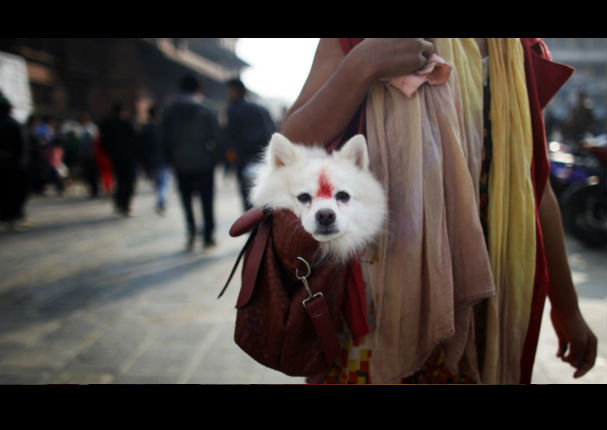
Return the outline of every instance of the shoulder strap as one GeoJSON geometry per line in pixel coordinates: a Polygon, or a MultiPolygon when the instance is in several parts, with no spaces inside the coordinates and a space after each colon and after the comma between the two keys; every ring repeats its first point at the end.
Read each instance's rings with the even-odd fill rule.
{"type": "Polygon", "coordinates": [[[235,272],[247,248],[252,241],[255,236],[256,231],[253,231],[250,235],[245,244],[241,250],[227,280],[224,286],[219,294],[217,298],[218,300],[223,295],[232,279],[235,272]]]}
{"type": "Polygon", "coordinates": [[[254,240],[252,244],[250,253],[244,264],[241,290],[236,305],[237,308],[242,308],[248,304],[253,294],[258,273],[263,261],[263,257],[265,253],[266,246],[272,231],[272,223],[271,218],[264,219],[257,229],[254,240]]]}
{"type": "Polygon", "coordinates": [[[272,213],[270,209],[258,207],[253,207],[240,216],[233,224],[229,232],[230,236],[236,237],[246,233],[252,230],[250,235],[245,244],[241,250],[233,267],[226,283],[217,298],[219,299],[224,293],[232,278],[247,248],[256,236],[258,225],[267,217],[272,213]]]}
{"type": "Polygon", "coordinates": [[[337,332],[334,324],[331,318],[328,306],[322,294],[315,295],[308,301],[304,305],[306,312],[312,323],[324,355],[327,367],[330,368],[338,355],[340,348],[337,332]]]}

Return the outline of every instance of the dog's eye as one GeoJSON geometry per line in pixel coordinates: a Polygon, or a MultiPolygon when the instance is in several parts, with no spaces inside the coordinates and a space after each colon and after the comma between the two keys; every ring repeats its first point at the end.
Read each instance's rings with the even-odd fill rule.
{"type": "Polygon", "coordinates": [[[339,191],[335,196],[336,200],[337,200],[344,203],[350,200],[350,196],[347,192],[343,191],[339,191]]]}
{"type": "Polygon", "coordinates": [[[307,193],[302,193],[298,195],[297,198],[300,202],[306,204],[306,203],[310,203],[312,199],[311,195],[307,193]]]}

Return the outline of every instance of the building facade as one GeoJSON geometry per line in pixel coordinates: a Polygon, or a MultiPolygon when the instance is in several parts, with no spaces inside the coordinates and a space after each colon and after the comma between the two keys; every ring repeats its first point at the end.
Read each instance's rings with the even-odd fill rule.
{"type": "Polygon", "coordinates": [[[195,74],[201,81],[206,102],[221,113],[227,104],[224,83],[228,79],[238,75],[248,64],[238,58],[235,53],[236,38],[187,39],[182,38],[13,38],[0,40],[0,50],[23,57],[26,61],[34,112],[41,115],[47,115],[60,119],[75,118],[81,111],[89,112],[96,121],[106,116],[114,102],[121,101],[129,108],[136,123],[145,121],[147,108],[153,104],[164,106],[179,92],[179,79],[187,73],[195,74]]]}
{"type": "Polygon", "coordinates": [[[545,40],[554,61],[564,63],[575,68],[575,72],[570,79],[549,103],[546,109],[560,121],[565,121],[572,106],[577,102],[579,94],[584,94],[592,106],[593,112],[597,121],[591,134],[605,134],[607,126],[606,114],[607,90],[607,38],[546,38],[545,40]]]}

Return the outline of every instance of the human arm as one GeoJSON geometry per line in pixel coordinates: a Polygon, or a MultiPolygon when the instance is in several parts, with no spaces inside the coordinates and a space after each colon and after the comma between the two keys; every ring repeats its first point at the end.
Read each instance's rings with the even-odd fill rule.
{"type": "Polygon", "coordinates": [[[372,83],[379,79],[404,75],[412,73],[425,65],[429,56],[435,52],[434,45],[429,41],[422,39],[365,39],[354,48],[345,56],[337,39],[321,39],[319,43],[309,75],[298,98],[286,114],[280,131],[289,139],[298,143],[309,144],[327,143],[339,135],[348,125],[372,83]]]}
{"type": "Polygon", "coordinates": [[[550,282],[548,295],[551,305],[551,319],[559,341],[557,356],[577,369],[573,376],[577,378],[582,376],[593,367],[597,352],[597,338],[588,326],[580,312],[577,295],[573,283],[565,246],[561,215],[558,202],[548,181],[539,209],[540,222],[543,236],[550,282]]]}

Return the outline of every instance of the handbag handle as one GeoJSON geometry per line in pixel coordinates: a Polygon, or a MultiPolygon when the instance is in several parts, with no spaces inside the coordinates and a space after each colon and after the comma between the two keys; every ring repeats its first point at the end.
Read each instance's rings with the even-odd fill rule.
{"type": "MultiPolygon", "coordinates": [[[[229,232],[230,236],[237,237],[254,229],[257,229],[260,223],[271,214],[271,210],[267,208],[253,207],[240,216],[233,224],[229,232]]],[[[218,300],[223,295],[232,279],[235,272],[243,256],[246,249],[254,238],[258,230],[254,230],[250,235],[240,252],[227,280],[217,298],[218,300]]]]}

